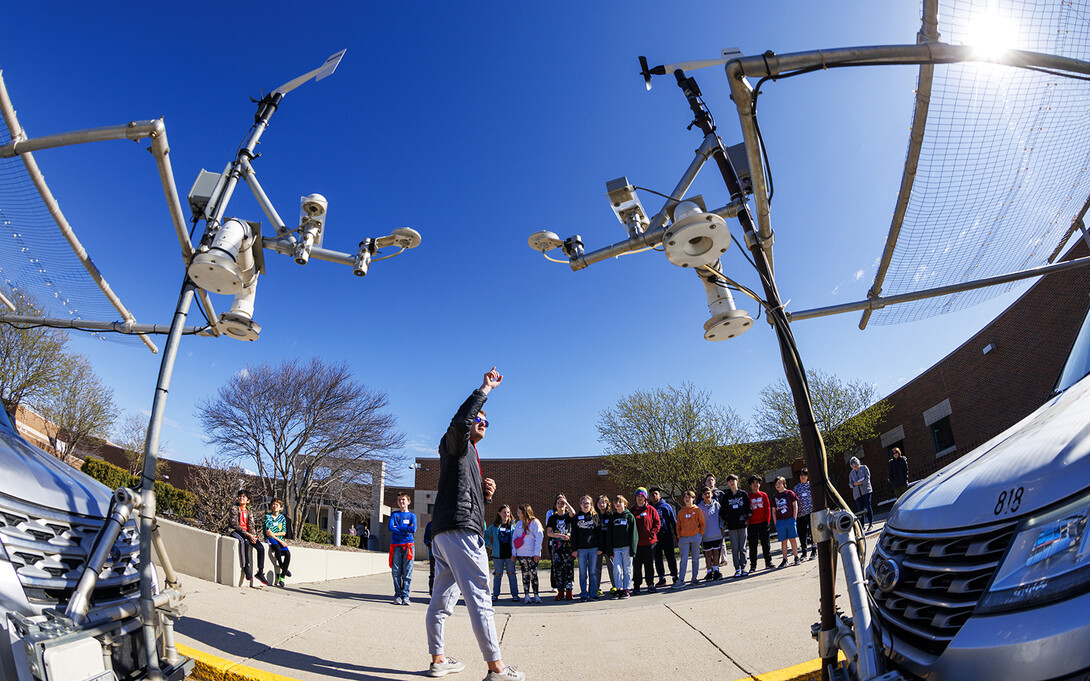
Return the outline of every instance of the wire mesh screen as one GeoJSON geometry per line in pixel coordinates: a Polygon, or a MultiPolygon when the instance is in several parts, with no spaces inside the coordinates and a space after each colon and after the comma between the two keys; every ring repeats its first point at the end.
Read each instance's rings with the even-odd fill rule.
{"type": "MultiPolygon", "coordinates": [[[[1041,265],[1060,244],[1090,193],[1090,82],[1042,72],[985,64],[936,65],[931,100],[918,169],[899,239],[882,289],[885,296],[980,279],[1041,265]]],[[[1050,0],[943,0],[939,6],[940,42],[1000,47],[1008,33],[1015,48],[1090,61],[1090,2],[1050,0]]],[[[882,324],[909,322],[972,306],[1012,289],[1013,283],[892,306],[874,312],[872,322],[882,324]]]]}
{"type": "MultiPolygon", "coordinates": [[[[77,257],[55,223],[21,160],[17,158],[0,158],[0,279],[8,290],[30,298],[43,308],[46,316],[55,318],[106,321],[119,321],[120,315],[108,301],[77,257]]],[[[112,333],[92,333],[101,339],[128,345],[140,344],[138,337],[112,333]]],[[[11,135],[5,120],[0,116],[0,146],[11,142],[11,135]]],[[[0,311],[8,312],[7,308],[0,306],[0,311]]]]}

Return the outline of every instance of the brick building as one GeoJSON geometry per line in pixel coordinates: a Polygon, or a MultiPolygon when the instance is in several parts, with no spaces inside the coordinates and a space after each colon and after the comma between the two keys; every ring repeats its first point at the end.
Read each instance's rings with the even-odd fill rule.
{"type": "MultiPolygon", "coordinates": [[[[892,448],[898,445],[909,461],[911,480],[921,480],[957,459],[1033,412],[1050,397],[1076,336],[1090,306],[1090,268],[1081,268],[1050,275],[1040,280],[993,321],[950,354],[887,397],[893,406],[885,421],[880,437],[866,443],[856,455],[871,468],[875,503],[891,499],[887,462],[892,448]]],[[[848,466],[844,460],[840,471],[831,471],[841,493],[851,495],[846,484],[848,466]]],[[[1065,259],[1087,256],[1087,246],[1081,241],[1065,259]]]]}
{"type": "MultiPolygon", "coordinates": [[[[853,454],[871,468],[876,509],[887,510],[892,497],[887,475],[891,448],[898,445],[909,460],[911,481],[922,479],[995,436],[1038,408],[1050,395],[1090,304],[1090,267],[1050,275],[1040,280],[987,326],[929,369],[886,397],[892,406],[878,437],[829,464],[830,475],[844,497],[852,499],[847,484],[848,460],[853,454]]],[[[601,456],[525,459],[481,459],[484,474],[497,480],[497,504],[530,503],[541,519],[551,506],[556,493],[562,490],[574,505],[583,493],[625,494],[631,500],[632,490],[617,490],[601,456]]],[[[438,480],[438,458],[417,458],[414,508],[423,524],[429,520],[438,480]]],[[[803,464],[799,457],[789,469],[764,472],[766,480],[800,470],[803,464]]],[[[1087,248],[1081,241],[1065,259],[1086,256],[1087,248]]],[[[907,325],[904,333],[914,333],[907,325]]],[[[491,509],[486,520],[492,522],[491,509]]]]}

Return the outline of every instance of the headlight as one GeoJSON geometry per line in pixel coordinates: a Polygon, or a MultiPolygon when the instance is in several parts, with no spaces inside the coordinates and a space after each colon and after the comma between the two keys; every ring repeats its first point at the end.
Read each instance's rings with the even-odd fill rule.
{"type": "Polygon", "coordinates": [[[1088,526],[1090,515],[1090,494],[1085,494],[1074,501],[1023,521],[1018,528],[1011,546],[992,584],[981,600],[976,613],[989,613],[1037,606],[1065,598],[1090,589],[1090,534],[1088,526]]]}

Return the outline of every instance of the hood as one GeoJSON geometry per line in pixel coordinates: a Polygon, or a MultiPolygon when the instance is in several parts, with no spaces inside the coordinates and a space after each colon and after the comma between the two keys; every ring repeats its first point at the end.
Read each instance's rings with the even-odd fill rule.
{"type": "Polygon", "coordinates": [[[101,518],[106,516],[109,510],[112,490],[53,456],[31,445],[3,424],[0,428],[0,470],[4,471],[0,479],[0,494],[34,505],[80,515],[101,518]]]}
{"type": "Polygon", "coordinates": [[[916,485],[897,502],[888,520],[889,526],[910,531],[935,531],[976,526],[1026,516],[1082,491],[1090,485],[1090,377],[1086,377],[1060,395],[1052,398],[1033,413],[1002,433],[916,485]]]}

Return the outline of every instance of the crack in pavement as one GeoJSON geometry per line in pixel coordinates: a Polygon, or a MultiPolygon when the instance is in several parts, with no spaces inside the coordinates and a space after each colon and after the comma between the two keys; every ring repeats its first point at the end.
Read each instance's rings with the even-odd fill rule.
{"type": "Polygon", "coordinates": [[[709,637],[702,631],[694,626],[685,618],[667,604],[662,605],[677,617],[694,631],[698,633],[706,640],[733,664],[745,674],[751,677],[757,676],[757,672],[746,668],[709,637]]]}
{"type": "Polygon", "coordinates": [[[283,648],[283,644],[320,626],[324,626],[337,619],[347,614],[364,607],[364,603],[347,609],[323,621],[315,623],[304,629],[295,631],[290,635],[266,647],[253,655],[245,658],[239,664],[244,664],[248,661],[255,660],[264,653],[273,650],[279,650],[283,648]]]}

